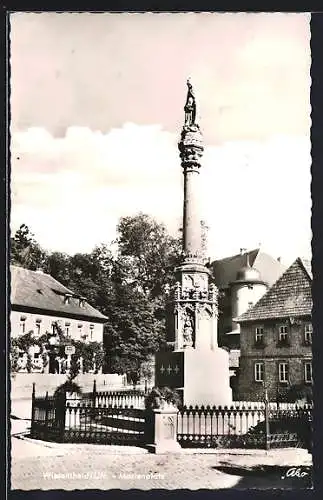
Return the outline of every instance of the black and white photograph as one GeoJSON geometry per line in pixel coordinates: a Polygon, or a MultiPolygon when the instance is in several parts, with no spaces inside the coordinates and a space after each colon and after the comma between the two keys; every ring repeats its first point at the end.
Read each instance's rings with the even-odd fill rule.
{"type": "Polygon", "coordinates": [[[10,58],[10,235],[9,264],[10,310],[8,338],[10,366],[10,490],[135,490],[313,489],[313,432],[312,317],[311,82],[311,13],[248,12],[43,12],[10,12],[9,17],[10,58]]]}

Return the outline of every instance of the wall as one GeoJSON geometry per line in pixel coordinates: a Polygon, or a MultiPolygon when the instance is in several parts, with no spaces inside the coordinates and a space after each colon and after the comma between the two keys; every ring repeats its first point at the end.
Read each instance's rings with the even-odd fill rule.
{"type": "Polygon", "coordinates": [[[92,321],[66,318],[60,316],[29,313],[23,313],[16,311],[11,311],[10,319],[11,323],[11,337],[17,337],[22,333],[21,322],[21,318],[25,318],[25,333],[31,331],[38,332],[36,327],[37,323],[36,320],[40,320],[40,335],[44,334],[46,331],[51,332],[52,330],[52,323],[58,321],[65,332],[68,327],[68,335],[75,340],[83,340],[80,335],[87,335],[87,340],[99,342],[103,342],[103,324],[92,321]],[[82,325],[81,329],[78,325],[82,325]]]}
{"type": "Polygon", "coordinates": [[[278,389],[281,393],[288,388],[284,384],[279,384],[278,369],[279,362],[287,362],[289,366],[289,375],[290,385],[296,385],[301,384],[305,386],[304,375],[304,365],[305,361],[311,361],[312,357],[312,350],[310,345],[305,345],[304,336],[305,324],[310,322],[310,318],[304,318],[291,325],[286,320],[282,321],[271,321],[256,323],[242,324],[240,336],[241,354],[239,362],[239,373],[238,398],[242,400],[256,400],[263,399],[264,395],[264,388],[263,384],[254,380],[254,363],[264,361],[265,373],[265,380],[268,391],[269,399],[276,399],[278,389]],[[289,326],[289,345],[281,347],[278,345],[279,331],[279,327],[285,324],[289,326]],[[255,346],[255,331],[256,327],[264,327],[264,346],[255,346]]]}
{"type": "MultiPolygon", "coordinates": [[[[10,378],[11,387],[10,394],[11,400],[16,399],[27,399],[31,398],[33,381],[35,383],[36,389],[36,396],[44,396],[47,390],[50,396],[58,386],[66,381],[67,376],[62,374],[50,374],[28,373],[18,373],[10,378]]],[[[120,389],[124,387],[124,376],[116,374],[80,374],[73,380],[79,384],[84,392],[90,392],[93,388],[93,381],[96,380],[97,391],[114,390],[120,389]]]]}

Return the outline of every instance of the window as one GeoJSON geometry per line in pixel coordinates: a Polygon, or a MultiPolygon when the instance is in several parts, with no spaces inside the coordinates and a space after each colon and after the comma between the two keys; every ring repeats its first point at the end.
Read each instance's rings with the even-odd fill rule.
{"type": "Polygon", "coordinates": [[[26,316],[21,316],[20,319],[20,334],[22,334],[26,333],[26,316]]]}
{"type": "Polygon", "coordinates": [[[287,344],[288,340],[288,327],[287,325],[283,325],[279,327],[279,342],[282,344],[287,344]]]}
{"type": "Polygon", "coordinates": [[[78,331],[81,338],[82,336],[82,329],[83,325],[82,324],[78,324],[78,331]]]}
{"type": "Polygon", "coordinates": [[[256,327],[255,332],[255,341],[257,344],[261,344],[263,343],[263,339],[264,331],[263,327],[256,327]]]}
{"type": "Polygon", "coordinates": [[[40,355],[40,353],[34,353],[33,357],[35,358],[33,359],[39,359],[40,355]]]}
{"type": "Polygon", "coordinates": [[[67,322],[65,324],[65,333],[66,337],[69,337],[70,335],[69,330],[70,324],[71,323],[67,322]]]}
{"type": "Polygon", "coordinates": [[[310,362],[306,362],[304,365],[304,377],[305,383],[312,383],[312,363],[310,362]]]}
{"type": "Polygon", "coordinates": [[[254,366],[254,376],[255,382],[263,382],[264,380],[264,363],[262,362],[256,362],[254,366]]]}
{"type": "Polygon", "coordinates": [[[92,341],[93,337],[94,324],[90,324],[90,338],[92,341]]]}
{"type": "Polygon", "coordinates": [[[35,332],[37,336],[40,336],[41,332],[41,319],[36,319],[36,332],[35,332]]]}
{"type": "Polygon", "coordinates": [[[304,334],[304,338],[305,344],[312,344],[312,325],[313,324],[309,323],[305,325],[304,334]]]}
{"type": "Polygon", "coordinates": [[[281,362],[283,363],[279,363],[278,367],[279,375],[279,382],[282,383],[288,383],[289,379],[289,370],[288,363],[286,362],[281,362]]]}

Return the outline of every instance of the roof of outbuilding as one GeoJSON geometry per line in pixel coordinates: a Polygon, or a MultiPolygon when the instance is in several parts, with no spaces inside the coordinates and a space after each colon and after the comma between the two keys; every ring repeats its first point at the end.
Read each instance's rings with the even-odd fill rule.
{"type": "Polygon", "coordinates": [[[236,280],[238,271],[249,262],[250,267],[256,269],[259,271],[261,279],[271,287],[283,273],[286,269],[285,265],[276,259],[265,253],[261,252],[259,248],[242,254],[239,254],[226,258],[213,261],[210,266],[213,271],[213,273],[217,287],[221,289],[229,287],[230,283],[236,280]]]}
{"type": "Polygon", "coordinates": [[[43,272],[33,271],[17,266],[10,266],[11,278],[11,304],[16,308],[20,307],[50,311],[63,315],[65,314],[70,316],[85,317],[90,318],[99,322],[105,322],[108,318],[85,301],[84,306],[80,308],[79,301],[79,296],[64,286],[51,276],[43,272]],[[68,303],[64,304],[64,298],[65,294],[72,294],[68,303]]]}
{"type": "Polygon", "coordinates": [[[291,317],[310,316],[312,309],[312,296],[311,292],[312,278],[311,264],[308,260],[297,258],[295,262],[291,265],[271,288],[266,292],[256,304],[237,319],[239,323],[269,319],[291,317]]]}

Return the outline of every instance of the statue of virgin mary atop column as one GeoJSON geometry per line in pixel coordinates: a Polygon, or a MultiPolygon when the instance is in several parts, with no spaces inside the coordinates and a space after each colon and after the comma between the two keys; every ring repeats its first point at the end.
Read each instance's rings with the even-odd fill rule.
{"type": "Polygon", "coordinates": [[[184,108],[185,114],[185,126],[189,126],[196,125],[196,101],[193,88],[189,78],[187,81],[188,92],[187,93],[187,98],[186,103],[184,108]]]}

